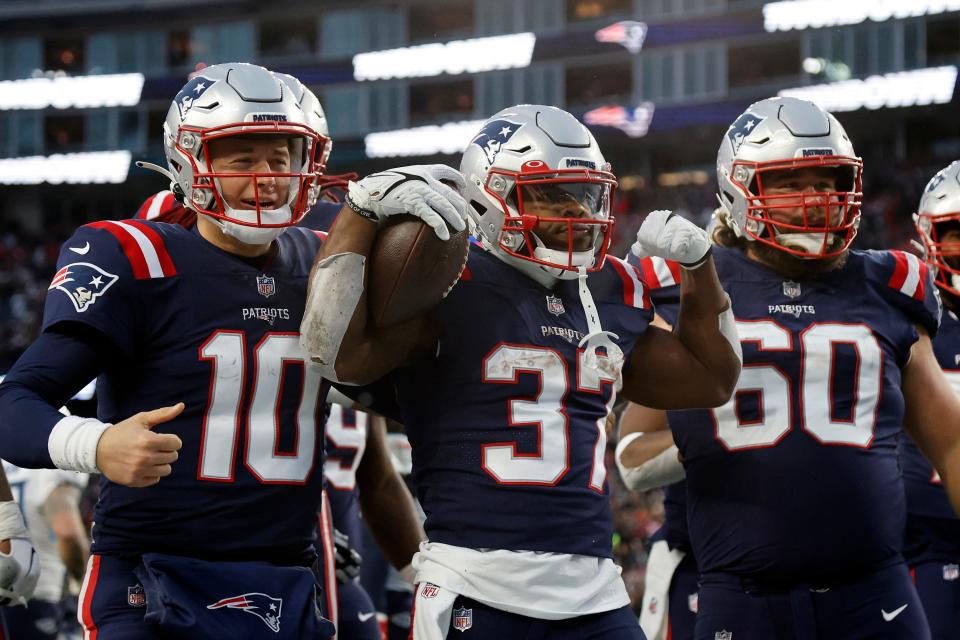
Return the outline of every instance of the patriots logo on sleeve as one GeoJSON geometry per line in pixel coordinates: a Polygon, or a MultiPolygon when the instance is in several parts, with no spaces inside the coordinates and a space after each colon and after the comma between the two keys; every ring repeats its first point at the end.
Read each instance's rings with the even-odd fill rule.
{"type": "Polygon", "coordinates": [[[274,632],[279,632],[282,603],[282,599],[272,597],[262,593],[247,593],[239,596],[224,598],[206,607],[211,610],[225,607],[233,609],[238,609],[257,616],[274,632]]]}
{"type": "Polygon", "coordinates": [[[738,152],[744,141],[752,132],[764,119],[746,111],[730,127],[727,132],[727,137],[729,138],[735,154],[738,152]]]}
{"type": "Polygon", "coordinates": [[[116,275],[111,274],[92,264],[83,262],[78,262],[64,266],[56,274],[47,290],[57,289],[67,294],[78,313],[84,312],[120,278],[116,275]]]}
{"type": "Polygon", "coordinates": [[[512,138],[521,125],[504,119],[497,119],[487,124],[474,138],[471,142],[481,147],[485,153],[488,163],[492,164],[503,146],[512,138]]]}
{"type": "Polygon", "coordinates": [[[195,101],[208,89],[217,81],[201,76],[197,76],[188,82],[180,91],[176,96],[174,102],[177,104],[181,119],[185,117],[195,101]]]}

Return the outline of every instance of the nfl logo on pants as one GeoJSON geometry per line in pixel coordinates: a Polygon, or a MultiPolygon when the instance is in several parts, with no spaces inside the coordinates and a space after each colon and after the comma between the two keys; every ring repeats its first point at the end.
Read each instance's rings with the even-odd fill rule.
{"type": "Polygon", "coordinates": [[[454,609],[453,614],[454,614],[453,625],[456,630],[463,632],[471,628],[472,626],[472,609],[468,609],[464,607],[454,609]]]}

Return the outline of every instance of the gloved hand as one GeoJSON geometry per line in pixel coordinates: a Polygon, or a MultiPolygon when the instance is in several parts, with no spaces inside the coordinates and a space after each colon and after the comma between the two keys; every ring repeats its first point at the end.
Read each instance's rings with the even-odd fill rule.
{"type": "Polygon", "coordinates": [[[415,216],[431,227],[439,238],[446,241],[451,236],[447,225],[460,232],[465,228],[466,202],[457,191],[462,192],[466,186],[462,174],[450,167],[438,164],[406,166],[372,174],[356,182],[349,182],[346,203],[357,213],[372,220],[381,222],[391,215],[408,214],[415,216]],[[455,185],[454,189],[440,181],[447,181],[455,185]]]}
{"type": "Polygon", "coordinates": [[[26,604],[27,599],[33,594],[40,574],[39,559],[30,541],[17,504],[11,501],[0,502],[0,542],[10,541],[10,553],[0,552],[0,606],[15,604],[26,604]]]}
{"type": "Polygon", "coordinates": [[[335,572],[338,584],[346,584],[354,580],[359,576],[362,557],[360,553],[350,545],[350,537],[334,528],[334,538],[335,572]]]}
{"type": "Polygon", "coordinates": [[[650,213],[643,222],[637,234],[637,239],[630,249],[637,257],[656,256],[677,262],[686,269],[693,269],[700,266],[708,257],[711,246],[709,236],[706,231],[680,216],[674,214],[668,210],[657,210],[650,213]]]}

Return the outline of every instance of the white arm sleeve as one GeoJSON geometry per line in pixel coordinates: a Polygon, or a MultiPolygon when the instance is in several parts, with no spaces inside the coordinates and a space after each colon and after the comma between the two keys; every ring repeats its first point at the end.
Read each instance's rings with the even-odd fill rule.
{"type": "Polygon", "coordinates": [[[685,478],[685,473],[681,462],[678,457],[678,450],[675,444],[651,459],[636,467],[627,467],[622,462],[622,455],[627,446],[638,438],[644,436],[643,432],[634,432],[621,439],[616,448],[615,455],[616,463],[625,485],[631,490],[644,491],[675,483],[685,478]]]}

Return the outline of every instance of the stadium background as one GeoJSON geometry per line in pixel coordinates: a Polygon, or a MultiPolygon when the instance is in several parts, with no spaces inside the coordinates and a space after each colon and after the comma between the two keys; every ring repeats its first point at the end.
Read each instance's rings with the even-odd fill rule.
{"type": "MultiPolygon", "coordinates": [[[[164,165],[160,128],[172,97],[198,65],[245,59],[298,76],[316,92],[325,108],[334,142],[329,173],[369,171],[399,164],[441,162],[455,165],[475,123],[505,106],[527,101],[564,107],[588,123],[620,179],[616,252],[623,253],[645,212],[668,207],[704,225],[715,204],[714,160],[726,126],[751,102],[782,92],[813,98],[837,114],[864,160],[864,207],[857,247],[908,247],[913,234],[910,215],[929,176],[960,155],[960,123],[955,81],[960,58],[960,0],[798,0],[768,3],[757,0],[336,0],[256,2],[245,0],[1,0],[0,15],[0,374],[35,337],[59,245],[77,225],[96,219],[130,217],[148,195],[166,187],[160,176],[131,166],[136,158],[164,165]]],[[[628,495],[613,481],[618,557],[637,603],[642,585],[645,536],[655,529],[661,514],[657,494],[628,495]]]]}

